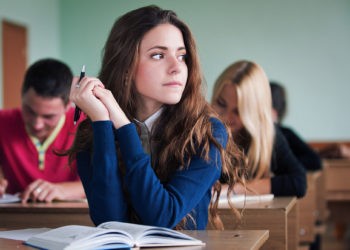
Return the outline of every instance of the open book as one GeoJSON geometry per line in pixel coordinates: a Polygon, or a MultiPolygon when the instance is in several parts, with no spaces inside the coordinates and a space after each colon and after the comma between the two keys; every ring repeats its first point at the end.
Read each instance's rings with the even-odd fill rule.
{"type": "Polygon", "coordinates": [[[59,250],[64,249],[72,249],[76,250],[81,249],[107,249],[120,248],[143,247],[174,246],[204,245],[205,243],[180,232],[166,228],[140,225],[136,224],[117,222],[107,222],[95,227],[72,225],[65,226],[49,230],[46,232],[35,235],[29,238],[24,244],[43,249],[55,249],[59,250]]]}
{"type": "Polygon", "coordinates": [[[5,194],[0,197],[0,204],[9,203],[11,203],[20,202],[21,200],[18,194],[15,195],[11,194],[5,194]]]}

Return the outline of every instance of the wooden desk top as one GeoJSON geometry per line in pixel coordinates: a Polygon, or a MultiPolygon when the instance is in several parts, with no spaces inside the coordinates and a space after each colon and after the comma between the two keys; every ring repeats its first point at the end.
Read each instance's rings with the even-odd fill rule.
{"type": "Polygon", "coordinates": [[[343,167],[350,167],[350,159],[323,159],[322,161],[324,166],[327,167],[338,167],[336,166],[343,167]]]}
{"type": "Polygon", "coordinates": [[[0,228],[17,229],[35,227],[47,227],[52,228],[70,224],[94,226],[89,215],[89,210],[87,202],[77,201],[75,202],[65,202],[39,203],[26,203],[28,204],[16,203],[0,204],[0,228]]]}
{"type": "MultiPolygon", "coordinates": [[[[271,209],[269,210],[278,209],[282,209],[287,211],[288,212],[294,207],[297,201],[298,200],[294,197],[275,197],[271,200],[267,201],[250,201],[234,203],[234,206],[239,209],[259,210],[264,209],[271,209]]],[[[226,207],[226,205],[218,208],[221,210],[224,209],[229,209],[228,203],[226,207]]]]}
{"type": "Polygon", "coordinates": [[[8,213],[6,212],[13,213],[51,213],[59,211],[61,213],[89,213],[88,203],[84,201],[78,201],[74,202],[60,202],[44,203],[40,202],[21,204],[23,203],[12,203],[0,204],[0,213],[8,213]]]}
{"type": "MultiPolygon", "coordinates": [[[[261,248],[267,240],[269,236],[269,230],[230,230],[222,231],[210,230],[206,231],[185,231],[183,232],[203,241],[207,244],[204,246],[178,247],[175,249],[194,250],[202,250],[206,249],[215,250],[229,249],[236,250],[238,249],[243,250],[256,250],[261,248]]],[[[33,248],[22,244],[22,241],[15,240],[5,239],[0,238],[0,245],[1,249],[33,249],[33,248]]],[[[175,248],[172,247],[168,248],[146,248],[151,249],[162,250],[169,249],[173,250],[175,248]]]]}

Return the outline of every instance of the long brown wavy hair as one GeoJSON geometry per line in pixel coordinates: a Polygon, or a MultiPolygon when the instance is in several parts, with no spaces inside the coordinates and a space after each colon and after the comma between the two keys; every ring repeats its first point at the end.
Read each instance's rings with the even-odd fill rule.
{"type": "MultiPolygon", "coordinates": [[[[117,19],[111,30],[105,45],[103,54],[102,67],[99,74],[99,78],[106,88],[110,90],[126,115],[131,121],[135,118],[137,106],[135,101],[137,94],[133,80],[139,59],[139,49],[141,41],[146,33],[158,25],[167,23],[176,26],[182,33],[187,53],[186,62],[188,69],[188,79],[181,100],[176,105],[164,105],[164,109],[154,126],[151,139],[152,147],[152,165],[158,177],[164,184],[175,170],[187,167],[192,157],[196,154],[199,146],[203,149],[201,153],[203,158],[207,160],[211,142],[220,150],[222,162],[222,173],[227,177],[231,193],[234,184],[240,181],[239,174],[241,170],[241,157],[231,138],[229,138],[226,150],[217,142],[213,136],[210,118],[216,116],[202,94],[202,84],[203,80],[195,43],[192,33],[186,24],[181,21],[173,11],[165,10],[153,5],[131,11],[117,19]]],[[[79,126],[74,143],[69,152],[71,162],[78,152],[84,150],[92,151],[92,144],[93,138],[90,120],[86,119],[79,126]]],[[[213,223],[214,227],[224,229],[217,212],[218,202],[218,196],[220,192],[220,185],[218,181],[214,188],[214,193],[209,210],[209,220],[213,223]]],[[[184,228],[186,220],[191,215],[187,215],[178,225],[177,229],[184,228]]],[[[135,214],[130,214],[131,221],[137,220],[135,214]]],[[[122,159],[118,157],[121,162],[120,167],[123,168],[122,159]]],[[[237,211],[232,207],[233,210],[238,217],[237,211]]]]}

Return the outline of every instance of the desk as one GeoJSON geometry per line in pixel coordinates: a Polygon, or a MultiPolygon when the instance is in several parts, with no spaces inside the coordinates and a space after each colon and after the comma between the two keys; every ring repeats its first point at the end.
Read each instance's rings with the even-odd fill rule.
{"type": "Polygon", "coordinates": [[[349,212],[350,208],[350,160],[338,159],[334,159],[330,160],[324,160],[323,163],[325,174],[325,184],[327,205],[330,212],[330,218],[336,223],[337,231],[337,238],[342,239],[346,230],[346,224],[350,222],[350,216],[349,212]]]}
{"type": "Polygon", "coordinates": [[[332,140],[330,141],[310,141],[308,142],[309,146],[313,148],[316,152],[319,152],[327,148],[332,147],[339,145],[345,145],[349,147],[350,147],[350,141],[342,140],[332,140]]]}
{"type": "Polygon", "coordinates": [[[326,197],[327,201],[343,201],[347,200],[350,201],[350,183],[349,179],[350,175],[350,160],[340,159],[333,159],[331,160],[323,160],[323,164],[325,173],[325,179],[326,197]]]}
{"type": "MultiPolygon", "coordinates": [[[[298,220],[298,205],[296,197],[275,197],[273,200],[261,202],[247,202],[244,208],[242,222],[239,226],[240,229],[249,230],[262,230],[260,229],[269,230],[269,238],[262,248],[263,249],[297,249],[299,241],[298,220]]],[[[219,211],[220,216],[223,221],[225,229],[231,230],[232,229],[236,229],[237,227],[230,209],[228,208],[220,208],[219,211]]],[[[236,203],[235,205],[241,213],[244,205],[243,203],[236,203]]],[[[209,225],[208,229],[211,229],[209,225]]]]}
{"type": "Polygon", "coordinates": [[[307,190],[306,194],[303,198],[298,200],[299,204],[299,231],[300,243],[307,244],[312,243],[315,239],[315,226],[317,218],[318,213],[317,202],[317,187],[318,189],[317,183],[321,177],[321,171],[317,171],[313,172],[307,172],[307,190]]]}
{"type": "Polygon", "coordinates": [[[328,218],[329,216],[329,211],[327,207],[326,198],[325,178],[325,171],[323,170],[320,171],[320,176],[316,181],[316,190],[317,190],[316,194],[317,210],[316,217],[316,221],[320,224],[324,224],[328,218]]]}
{"type": "Polygon", "coordinates": [[[51,203],[30,203],[24,204],[18,203],[0,204],[0,228],[17,229],[35,227],[47,227],[52,228],[70,224],[88,225],[93,227],[93,224],[89,216],[88,204],[85,202],[53,202],[51,203]]]}
{"type": "MultiPolygon", "coordinates": [[[[232,230],[222,231],[211,230],[207,231],[185,231],[183,232],[207,243],[205,246],[178,247],[175,249],[194,250],[220,250],[227,249],[238,250],[236,249],[245,250],[256,250],[261,248],[267,240],[269,236],[269,232],[266,230],[232,230]]],[[[0,237],[0,249],[34,249],[28,246],[23,245],[21,241],[16,240],[2,239],[0,237]]],[[[174,250],[174,247],[167,248],[148,248],[146,249],[166,250],[174,250]]]]}

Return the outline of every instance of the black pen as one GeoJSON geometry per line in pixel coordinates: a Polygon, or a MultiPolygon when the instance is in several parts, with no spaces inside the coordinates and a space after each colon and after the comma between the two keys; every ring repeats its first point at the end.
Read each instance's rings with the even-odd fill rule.
{"type": "MultiPolygon", "coordinates": [[[[78,120],[79,120],[81,112],[80,108],[76,105],[74,115],[74,124],[75,126],[78,120]]],[[[78,88],[80,87],[80,82],[85,75],[85,65],[83,65],[82,68],[80,75],[79,81],[77,82],[75,87],[78,88]]]]}

